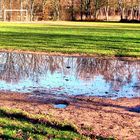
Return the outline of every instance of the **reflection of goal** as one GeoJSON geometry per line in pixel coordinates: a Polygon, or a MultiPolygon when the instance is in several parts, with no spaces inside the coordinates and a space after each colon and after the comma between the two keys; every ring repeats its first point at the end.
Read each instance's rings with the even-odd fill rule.
{"type": "Polygon", "coordinates": [[[4,11],[4,21],[27,21],[28,19],[28,10],[22,9],[18,10],[20,9],[7,9],[5,10],[4,11]]]}

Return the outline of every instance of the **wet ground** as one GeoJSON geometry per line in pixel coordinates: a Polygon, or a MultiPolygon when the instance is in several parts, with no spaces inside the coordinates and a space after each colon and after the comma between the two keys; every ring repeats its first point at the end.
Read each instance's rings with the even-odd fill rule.
{"type": "Polygon", "coordinates": [[[27,93],[39,93],[39,96],[45,96],[45,94],[52,93],[54,94],[65,95],[95,96],[107,98],[134,97],[140,97],[140,61],[136,61],[122,60],[118,58],[114,59],[108,59],[88,57],[77,57],[55,56],[49,56],[44,54],[14,53],[4,52],[0,52],[0,91],[7,91],[27,93]]]}
{"type": "Polygon", "coordinates": [[[79,133],[92,137],[93,136],[114,137],[120,140],[140,140],[140,60],[132,61],[119,58],[113,59],[108,59],[88,57],[77,57],[55,56],[50,56],[43,54],[19,53],[0,52],[0,107],[8,107],[14,109],[21,109],[34,114],[48,114],[62,121],[66,121],[76,125],[79,133]]]}
{"type": "Polygon", "coordinates": [[[57,97],[57,100],[55,95],[48,94],[44,97],[37,97],[32,94],[6,93],[6,94],[1,92],[0,95],[0,107],[6,107],[14,109],[21,109],[30,113],[37,114],[49,114],[50,117],[50,115],[57,120],[62,121],[69,122],[70,124],[74,124],[77,128],[79,133],[90,136],[91,138],[95,136],[112,137],[116,139],[117,140],[140,140],[140,114],[139,112],[140,98],[121,98],[114,100],[113,100],[109,98],[91,97],[87,97],[79,96],[78,97],[72,96],[65,96],[65,100],[60,98],[61,97],[59,94],[59,101],[57,97]],[[67,105],[67,107],[63,109],[63,105],[67,105]],[[57,105],[59,106],[53,106],[55,105],[53,104],[57,105]]]}

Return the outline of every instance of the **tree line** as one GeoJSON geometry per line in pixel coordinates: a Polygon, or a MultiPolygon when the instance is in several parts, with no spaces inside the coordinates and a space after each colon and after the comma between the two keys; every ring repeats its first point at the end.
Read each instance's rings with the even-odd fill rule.
{"type": "Polygon", "coordinates": [[[57,20],[84,21],[95,21],[93,20],[100,21],[111,21],[115,20],[128,21],[140,21],[140,0],[1,0],[1,9],[27,9],[28,11],[28,15],[30,20],[57,20]]]}

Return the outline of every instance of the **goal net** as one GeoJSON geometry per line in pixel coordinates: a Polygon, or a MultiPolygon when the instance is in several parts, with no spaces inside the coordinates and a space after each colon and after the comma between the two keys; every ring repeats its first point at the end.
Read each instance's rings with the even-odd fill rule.
{"type": "Polygon", "coordinates": [[[17,9],[6,9],[8,10],[4,10],[4,21],[28,21],[28,10],[27,10],[21,9],[23,10],[19,9],[21,10],[17,9]]]}

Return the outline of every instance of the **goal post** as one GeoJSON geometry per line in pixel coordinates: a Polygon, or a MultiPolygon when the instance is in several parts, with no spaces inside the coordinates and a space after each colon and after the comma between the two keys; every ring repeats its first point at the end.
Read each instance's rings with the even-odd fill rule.
{"type": "Polygon", "coordinates": [[[4,12],[4,21],[28,21],[28,10],[24,9],[5,9],[4,12]]]}

